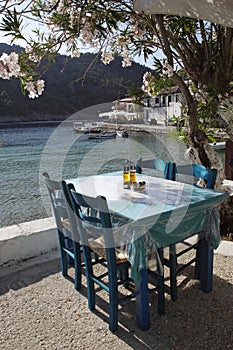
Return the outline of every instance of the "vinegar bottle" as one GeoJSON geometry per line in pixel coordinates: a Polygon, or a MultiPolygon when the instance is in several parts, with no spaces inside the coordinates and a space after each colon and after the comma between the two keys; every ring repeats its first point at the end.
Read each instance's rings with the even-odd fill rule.
{"type": "Polygon", "coordinates": [[[135,166],[131,166],[130,171],[130,182],[132,183],[136,183],[137,182],[136,175],[136,170],[135,166]]]}
{"type": "Polygon", "coordinates": [[[129,184],[130,180],[130,173],[129,168],[128,166],[124,166],[123,175],[123,184],[126,185],[124,184],[129,184]]]}

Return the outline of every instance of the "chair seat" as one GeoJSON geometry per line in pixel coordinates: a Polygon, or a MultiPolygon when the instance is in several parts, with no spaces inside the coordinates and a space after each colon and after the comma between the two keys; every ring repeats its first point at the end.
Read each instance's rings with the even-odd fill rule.
{"type": "MultiPolygon", "coordinates": [[[[103,236],[99,237],[99,238],[92,241],[90,241],[90,248],[98,255],[102,257],[106,260],[107,260],[106,252],[106,248],[103,236]]],[[[119,248],[115,248],[116,262],[118,264],[124,263],[128,261],[126,252],[119,248]]]]}

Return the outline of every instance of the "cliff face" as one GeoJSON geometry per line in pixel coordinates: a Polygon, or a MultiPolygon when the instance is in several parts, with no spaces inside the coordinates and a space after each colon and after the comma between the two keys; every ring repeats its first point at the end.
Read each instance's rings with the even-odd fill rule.
{"type": "MultiPolygon", "coordinates": [[[[16,79],[7,80],[0,79],[0,121],[17,121],[61,119],[92,105],[110,102],[118,98],[122,98],[127,92],[129,87],[133,85],[139,87],[142,85],[142,75],[150,69],[139,64],[133,63],[131,67],[126,68],[122,68],[121,64],[121,60],[118,56],[113,62],[106,66],[99,60],[94,64],[85,77],[85,80],[81,79],[87,68],[95,57],[93,54],[83,54],[80,58],[67,60],[67,56],[57,55],[55,63],[51,64],[48,70],[42,78],[46,81],[46,87],[44,93],[39,99],[31,100],[21,92],[19,81],[16,79]]],[[[13,45],[0,44],[0,52],[8,52],[23,50],[20,47],[13,45]]]]}

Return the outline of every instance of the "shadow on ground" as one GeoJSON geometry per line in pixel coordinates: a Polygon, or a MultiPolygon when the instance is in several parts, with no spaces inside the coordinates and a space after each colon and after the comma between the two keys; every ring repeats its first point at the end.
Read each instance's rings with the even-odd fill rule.
{"type": "MultiPolygon", "coordinates": [[[[174,350],[183,349],[215,349],[233,349],[232,323],[233,315],[233,287],[232,268],[233,258],[218,255],[215,259],[214,276],[214,290],[208,294],[201,292],[199,282],[192,279],[195,268],[191,267],[179,278],[178,299],[175,303],[166,294],[166,312],[164,316],[159,316],[157,312],[157,296],[155,292],[150,293],[150,305],[151,327],[148,331],[141,331],[136,327],[135,310],[135,299],[119,302],[119,329],[113,334],[108,329],[108,296],[102,291],[98,292],[96,311],[92,312],[87,309],[87,292],[84,273],[83,277],[83,285],[80,292],[75,291],[72,281],[61,276],[59,259],[28,267],[19,271],[14,271],[0,278],[0,301],[1,319],[0,326],[5,338],[0,338],[5,349],[88,349],[157,349],[161,350],[166,349],[174,350]]],[[[125,294],[122,288],[119,293],[122,298],[125,294]]],[[[73,268],[69,272],[73,277],[73,268]]]]}

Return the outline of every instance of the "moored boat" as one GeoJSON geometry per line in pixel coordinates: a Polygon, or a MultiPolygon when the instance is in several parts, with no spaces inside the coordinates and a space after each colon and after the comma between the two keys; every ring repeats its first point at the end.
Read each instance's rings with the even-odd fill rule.
{"type": "Polygon", "coordinates": [[[116,138],[116,132],[102,132],[98,134],[91,134],[91,132],[88,138],[89,139],[111,139],[116,138]]]}
{"type": "Polygon", "coordinates": [[[226,146],[226,142],[222,141],[223,142],[216,142],[210,143],[210,145],[213,149],[218,150],[224,150],[226,146]]]}
{"type": "Polygon", "coordinates": [[[101,131],[101,127],[96,126],[96,124],[92,124],[79,122],[75,122],[73,125],[73,130],[79,133],[100,133],[101,131]]]}
{"type": "Polygon", "coordinates": [[[125,138],[129,137],[129,134],[127,130],[119,130],[115,133],[117,133],[117,136],[121,137],[125,137],[125,138]]]}

